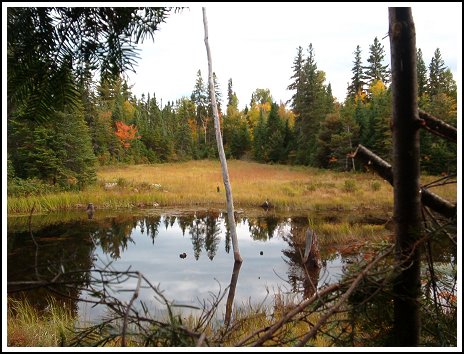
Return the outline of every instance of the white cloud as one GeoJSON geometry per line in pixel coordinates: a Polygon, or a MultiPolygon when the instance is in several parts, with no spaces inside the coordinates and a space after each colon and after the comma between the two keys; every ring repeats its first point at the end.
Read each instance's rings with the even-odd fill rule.
{"type": "MultiPolygon", "coordinates": [[[[298,46],[302,46],[306,55],[307,46],[312,43],[318,68],[326,73],[327,83],[331,83],[334,95],[341,101],[345,98],[347,85],[352,75],[351,71],[356,45],[361,46],[363,63],[367,63],[369,48],[376,36],[384,46],[386,64],[390,61],[388,30],[388,7],[396,4],[387,3],[207,3],[206,8],[213,68],[217,76],[224,100],[226,96],[227,82],[231,78],[242,109],[248,103],[255,88],[269,88],[275,101],[287,101],[293,93],[286,89],[291,81],[292,67],[298,46]]],[[[142,46],[141,57],[136,68],[137,73],[128,75],[138,98],[143,93],[155,93],[158,100],[172,101],[185,96],[189,97],[193,89],[198,69],[202,72],[203,79],[207,81],[207,62],[201,4],[186,4],[189,8],[169,16],[156,34],[154,43],[147,40],[142,46]]],[[[457,69],[461,59],[462,3],[411,3],[396,6],[411,6],[416,29],[416,47],[422,49],[425,62],[428,66],[436,48],[440,48],[445,64],[451,68],[456,80],[461,79],[457,69]]]]}

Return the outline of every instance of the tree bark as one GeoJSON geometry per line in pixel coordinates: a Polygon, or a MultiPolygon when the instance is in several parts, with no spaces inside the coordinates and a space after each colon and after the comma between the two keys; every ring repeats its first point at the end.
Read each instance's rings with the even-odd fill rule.
{"type": "Polygon", "coordinates": [[[446,139],[456,144],[457,142],[457,129],[454,127],[422,110],[419,110],[419,117],[423,122],[421,126],[428,131],[438,136],[446,139]]]}
{"type": "Polygon", "coordinates": [[[415,28],[411,8],[395,8],[389,7],[389,33],[391,50],[392,92],[393,166],[394,208],[396,259],[400,266],[399,272],[394,285],[394,319],[392,344],[396,346],[418,346],[421,328],[419,298],[421,289],[420,278],[420,250],[417,243],[421,236],[420,209],[420,155],[419,128],[421,124],[419,117],[417,102],[417,82],[416,59],[415,28]]]}
{"type": "Polygon", "coordinates": [[[209,78],[209,83],[212,106],[218,151],[221,164],[223,180],[226,193],[227,210],[227,214],[232,242],[235,262],[242,262],[238,245],[233,201],[232,190],[229,178],[227,163],[224,150],[223,145],[218,112],[215,94],[213,77],[212,62],[208,38],[208,29],[206,13],[206,9],[202,7],[205,36],[204,39],[207,53],[209,78]]]}
{"type": "MultiPolygon", "coordinates": [[[[387,181],[393,186],[393,173],[391,165],[362,145],[359,144],[354,154],[354,156],[370,167],[381,177],[387,181]]],[[[420,191],[421,201],[423,205],[446,217],[451,218],[456,216],[457,210],[457,206],[435,194],[427,189],[421,187],[420,191]]]]}

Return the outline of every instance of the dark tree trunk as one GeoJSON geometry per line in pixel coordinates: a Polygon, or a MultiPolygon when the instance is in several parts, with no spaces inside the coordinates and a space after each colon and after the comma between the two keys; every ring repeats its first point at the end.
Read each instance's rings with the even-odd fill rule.
{"type": "Polygon", "coordinates": [[[401,267],[394,285],[394,320],[392,345],[399,346],[418,346],[420,334],[419,298],[420,294],[420,251],[417,243],[421,236],[420,209],[420,195],[419,132],[420,124],[417,101],[416,47],[415,42],[415,28],[411,8],[389,8],[389,33],[391,50],[392,90],[393,167],[394,197],[394,212],[396,243],[396,257],[401,267]]]}
{"type": "Polygon", "coordinates": [[[236,287],[240,270],[242,263],[243,262],[239,262],[235,261],[234,264],[231,280],[228,296],[226,306],[226,310],[224,322],[227,327],[229,326],[232,314],[232,307],[234,300],[236,287]]]}

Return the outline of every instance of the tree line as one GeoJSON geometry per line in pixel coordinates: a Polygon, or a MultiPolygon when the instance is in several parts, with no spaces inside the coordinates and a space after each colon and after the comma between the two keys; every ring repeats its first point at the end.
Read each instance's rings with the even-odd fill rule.
{"type": "MultiPolygon", "coordinates": [[[[217,157],[217,149],[209,88],[199,69],[189,97],[182,97],[173,102],[162,103],[153,92],[136,98],[122,75],[115,69],[118,65],[116,53],[108,53],[115,63],[103,58],[102,74],[98,83],[93,80],[96,59],[87,54],[88,61],[78,62],[78,74],[69,70],[71,56],[62,56],[61,66],[53,65],[46,68],[53,80],[64,80],[72,89],[59,100],[60,105],[50,105],[43,101],[37,87],[43,80],[24,88],[17,83],[25,74],[38,76],[51,61],[42,59],[27,62],[30,34],[24,33],[24,13],[12,11],[9,15],[8,69],[8,83],[18,91],[8,93],[8,179],[18,184],[34,181],[67,189],[82,188],[96,181],[96,166],[124,163],[128,164],[155,163],[217,157]]],[[[354,52],[352,75],[344,102],[337,102],[332,95],[331,84],[326,82],[326,73],[318,68],[314,46],[310,43],[305,53],[301,45],[297,50],[288,87],[294,93],[289,102],[275,102],[269,89],[257,88],[251,95],[250,103],[240,110],[230,77],[224,104],[218,106],[226,157],[236,159],[250,159],[265,163],[299,164],[341,171],[362,169],[351,157],[357,145],[361,143],[386,160],[391,162],[392,144],[390,123],[391,111],[390,70],[385,61],[385,51],[379,40],[375,37],[364,66],[360,45],[354,52]]],[[[450,69],[446,67],[438,47],[427,68],[421,50],[417,51],[418,100],[420,108],[452,125],[457,126],[457,88],[450,69]]],[[[421,165],[423,172],[432,174],[455,173],[457,168],[456,145],[421,132],[421,165]]],[[[108,15],[89,11],[70,10],[69,16],[95,17],[108,15]]],[[[221,91],[215,73],[213,80],[217,102],[222,103],[221,91]]],[[[32,18],[40,22],[42,13],[39,8],[32,18]]],[[[136,11],[128,9],[120,11],[124,14],[136,11]]],[[[167,14],[161,11],[158,15],[161,19],[167,14]]],[[[133,62],[118,63],[122,67],[133,62]]],[[[53,93],[50,97],[57,98],[59,93],[53,93]]]]}

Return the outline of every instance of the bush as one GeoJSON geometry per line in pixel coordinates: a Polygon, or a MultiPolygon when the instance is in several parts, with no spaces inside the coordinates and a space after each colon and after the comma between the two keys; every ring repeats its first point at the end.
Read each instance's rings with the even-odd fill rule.
{"type": "Polygon", "coordinates": [[[36,195],[42,195],[54,193],[59,191],[62,189],[57,185],[51,185],[42,181],[38,179],[23,179],[15,177],[10,181],[8,181],[7,190],[7,196],[12,197],[24,197],[36,195]]]}

